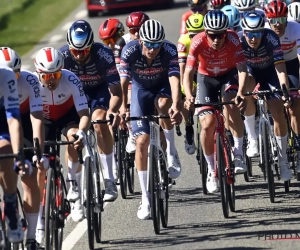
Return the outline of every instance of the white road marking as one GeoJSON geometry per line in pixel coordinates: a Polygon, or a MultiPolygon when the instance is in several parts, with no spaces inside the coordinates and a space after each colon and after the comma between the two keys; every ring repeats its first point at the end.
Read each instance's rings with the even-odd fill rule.
{"type": "Polygon", "coordinates": [[[61,27],[61,30],[66,31],[68,30],[73,23],[74,22],[67,22],[66,24],[61,27]]]}
{"type": "Polygon", "coordinates": [[[49,43],[55,43],[61,41],[59,40],[63,40],[63,35],[54,35],[49,39],[49,43]]]}
{"type": "Polygon", "coordinates": [[[75,16],[76,19],[80,19],[87,16],[87,11],[86,10],[82,10],[78,12],[75,16]]]}

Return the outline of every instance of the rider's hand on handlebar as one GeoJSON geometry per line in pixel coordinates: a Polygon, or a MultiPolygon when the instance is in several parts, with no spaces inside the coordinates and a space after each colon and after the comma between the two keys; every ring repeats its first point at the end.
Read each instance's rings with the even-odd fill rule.
{"type": "Polygon", "coordinates": [[[235,102],[240,111],[244,111],[245,110],[247,105],[247,101],[243,95],[239,94],[237,94],[237,96],[235,98],[235,102]]]}
{"type": "Polygon", "coordinates": [[[41,170],[45,170],[48,169],[49,165],[49,162],[48,157],[44,156],[42,156],[42,158],[38,161],[37,157],[35,154],[32,158],[32,162],[35,163],[36,167],[41,170]]]}
{"type": "Polygon", "coordinates": [[[182,121],[182,116],[180,111],[179,110],[172,107],[168,110],[170,111],[168,112],[170,117],[171,123],[174,124],[179,125],[182,121]]]}
{"type": "Polygon", "coordinates": [[[282,95],[282,99],[284,103],[284,105],[286,108],[290,108],[292,104],[292,100],[291,97],[287,97],[289,98],[287,99],[283,96],[282,95]]]}
{"type": "Polygon", "coordinates": [[[73,143],[75,149],[78,150],[82,150],[84,148],[86,135],[85,135],[84,131],[80,130],[79,129],[76,133],[76,134],[78,137],[76,141],[74,143],[74,145],[73,143]]]}
{"type": "Polygon", "coordinates": [[[192,110],[194,106],[195,99],[192,95],[191,97],[186,97],[186,102],[185,100],[184,107],[188,110],[192,110]]]}
{"type": "Polygon", "coordinates": [[[110,117],[111,113],[114,117],[114,118],[112,123],[107,123],[109,124],[113,127],[118,127],[120,123],[120,119],[121,120],[119,115],[118,114],[113,112],[109,110],[107,112],[106,119],[109,120],[110,120],[110,117]]]}
{"type": "Polygon", "coordinates": [[[30,161],[26,160],[25,159],[24,166],[21,161],[16,161],[14,164],[14,169],[18,174],[19,175],[22,177],[25,175],[31,175],[33,170],[32,167],[32,165],[30,161]]]}

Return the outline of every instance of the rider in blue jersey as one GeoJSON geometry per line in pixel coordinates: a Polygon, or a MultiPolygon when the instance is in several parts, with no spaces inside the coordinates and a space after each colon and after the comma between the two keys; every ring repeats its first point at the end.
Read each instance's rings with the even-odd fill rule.
{"type": "MultiPolygon", "coordinates": [[[[246,58],[249,75],[249,80],[248,84],[253,90],[258,82],[261,90],[267,90],[271,87],[279,88],[285,83],[289,89],[289,83],[282,49],[279,38],[273,30],[267,29],[264,28],[265,24],[264,18],[260,15],[254,12],[250,13],[247,13],[241,21],[241,26],[243,30],[243,36],[241,40],[242,47],[246,58]]],[[[278,146],[278,156],[281,180],[287,181],[291,178],[292,174],[287,161],[287,125],[284,114],[284,106],[290,107],[291,103],[290,99],[284,103],[277,95],[268,95],[267,100],[268,108],[272,115],[274,122],[274,132],[278,146]]],[[[247,108],[245,111],[245,124],[248,134],[249,144],[252,145],[251,152],[246,151],[249,156],[253,156],[258,155],[257,142],[257,135],[255,129],[255,107],[254,102],[248,102],[247,108]]]]}
{"type": "MultiPolygon", "coordinates": [[[[180,111],[181,102],[180,77],[177,49],[175,45],[164,39],[165,35],[163,26],[157,20],[147,20],[141,27],[139,31],[140,39],[129,42],[123,49],[120,60],[120,74],[123,93],[123,101],[121,113],[126,113],[128,83],[132,78],[131,100],[131,105],[130,115],[133,117],[137,116],[152,115],[156,106],[159,114],[170,114],[171,120],[167,119],[159,121],[162,127],[166,138],[167,144],[166,154],[167,154],[169,176],[174,179],[180,176],[181,170],[181,166],[175,144],[173,123],[181,123],[182,117],[180,111]]],[[[149,122],[145,120],[132,121],[132,126],[133,134],[136,139],[136,149],[135,160],[141,186],[142,194],[142,202],[139,208],[137,215],[139,219],[148,219],[150,216],[150,196],[147,190],[147,170],[148,148],[150,139],[149,132],[150,134],[149,122]]]]}
{"type": "MultiPolygon", "coordinates": [[[[114,114],[115,118],[112,126],[118,126],[120,119],[117,113],[121,105],[121,99],[122,95],[121,91],[120,78],[116,67],[113,53],[110,48],[103,44],[94,42],[94,35],[89,23],[83,20],[78,20],[72,24],[67,33],[67,45],[63,46],[60,50],[64,57],[64,68],[76,74],[80,79],[90,107],[92,120],[98,120],[109,119],[109,114],[114,114]]],[[[115,201],[118,195],[113,170],[113,138],[108,125],[104,124],[95,124],[94,129],[97,135],[98,149],[100,153],[100,157],[104,168],[105,190],[104,201],[115,201]]],[[[74,186],[72,191],[79,193],[80,190],[74,186]]],[[[76,207],[80,210],[80,202],[78,199],[76,207]]],[[[79,169],[78,166],[68,166],[71,168],[79,169]]],[[[80,217],[82,217],[80,212],[80,217]]]]}

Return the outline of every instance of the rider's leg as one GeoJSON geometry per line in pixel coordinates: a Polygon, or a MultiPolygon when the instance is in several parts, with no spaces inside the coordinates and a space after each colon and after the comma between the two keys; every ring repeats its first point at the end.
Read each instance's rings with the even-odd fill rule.
{"type": "Polygon", "coordinates": [[[300,97],[298,93],[294,93],[296,94],[292,94],[293,104],[289,110],[291,119],[291,127],[293,130],[295,134],[295,148],[297,152],[297,172],[300,172],[300,97]]]}
{"type": "MultiPolygon", "coordinates": [[[[168,162],[168,166],[169,176],[174,179],[178,178],[181,172],[181,166],[178,155],[177,150],[175,146],[175,142],[174,125],[172,125],[170,119],[160,119],[160,124],[164,132],[164,133],[166,140],[167,146],[166,150],[168,162]]],[[[172,102],[170,98],[161,96],[157,96],[155,99],[155,105],[159,114],[166,115],[168,114],[168,111],[172,104],[172,102]]]]}

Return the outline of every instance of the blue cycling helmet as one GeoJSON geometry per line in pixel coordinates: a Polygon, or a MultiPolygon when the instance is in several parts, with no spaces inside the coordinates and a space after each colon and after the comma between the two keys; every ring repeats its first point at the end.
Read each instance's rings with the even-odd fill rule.
{"type": "Polygon", "coordinates": [[[67,42],[69,46],[75,49],[79,50],[83,50],[89,47],[93,44],[94,40],[94,37],[93,32],[90,25],[87,21],[83,20],[77,20],[79,21],[75,21],[69,29],[67,33],[67,42]]]}
{"type": "Polygon", "coordinates": [[[231,5],[226,5],[228,6],[224,6],[221,10],[222,11],[228,16],[229,22],[229,27],[235,27],[239,25],[240,19],[240,14],[237,8],[231,5]]]}

